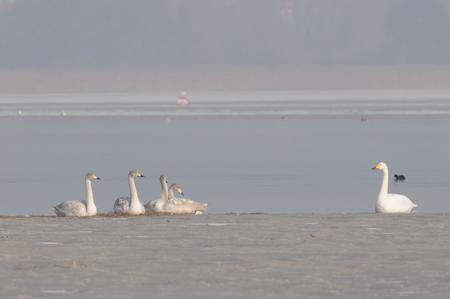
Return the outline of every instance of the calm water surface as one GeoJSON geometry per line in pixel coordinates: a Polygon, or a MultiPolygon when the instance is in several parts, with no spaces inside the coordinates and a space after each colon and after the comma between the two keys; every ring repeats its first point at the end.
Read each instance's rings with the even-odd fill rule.
{"type": "Polygon", "coordinates": [[[404,173],[408,179],[402,184],[391,183],[391,191],[403,193],[411,197],[419,206],[418,212],[450,212],[450,158],[449,119],[415,119],[393,120],[381,119],[362,122],[357,119],[177,119],[170,120],[151,118],[24,118],[24,119],[0,119],[1,152],[0,185],[2,194],[0,214],[51,214],[51,206],[67,199],[84,199],[84,173],[94,171],[104,180],[94,185],[94,195],[99,211],[110,211],[116,197],[128,194],[127,174],[130,168],[140,168],[147,177],[138,181],[140,200],[146,201],[157,198],[160,192],[158,177],[161,173],[166,174],[171,182],[176,182],[183,186],[187,197],[210,203],[210,212],[372,212],[381,180],[381,174],[369,170],[379,159],[388,162],[392,173],[404,173]]]}

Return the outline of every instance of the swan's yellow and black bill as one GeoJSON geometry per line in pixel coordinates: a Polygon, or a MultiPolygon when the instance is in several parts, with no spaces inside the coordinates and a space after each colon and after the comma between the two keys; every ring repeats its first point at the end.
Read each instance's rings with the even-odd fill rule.
{"type": "Polygon", "coordinates": [[[382,164],[381,163],[377,163],[374,167],[370,168],[373,170],[381,170],[382,168],[382,164]]]}

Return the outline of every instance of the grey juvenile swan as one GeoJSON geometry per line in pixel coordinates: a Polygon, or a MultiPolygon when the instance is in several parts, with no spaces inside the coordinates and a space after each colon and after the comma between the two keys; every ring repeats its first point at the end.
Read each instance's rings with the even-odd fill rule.
{"type": "Polygon", "coordinates": [[[93,173],[87,173],[85,178],[86,188],[86,201],[74,200],[68,200],[61,203],[54,207],[53,207],[55,212],[57,216],[76,216],[80,217],[85,216],[95,216],[97,213],[97,209],[94,202],[92,187],[92,181],[101,179],[93,173]]]}
{"type": "Polygon", "coordinates": [[[130,197],[121,197],[117,198],[114,204],[114,212],[122,213],[126,213],[130,215],[140,215],[145,213],[145,209],[143,205],[140,201],[138,197],[137,189],[136,188],[135,177],[145,177],[140,171],[136,170],[131,170],[128,175],[128,179],[130,191],[130,197]]]}

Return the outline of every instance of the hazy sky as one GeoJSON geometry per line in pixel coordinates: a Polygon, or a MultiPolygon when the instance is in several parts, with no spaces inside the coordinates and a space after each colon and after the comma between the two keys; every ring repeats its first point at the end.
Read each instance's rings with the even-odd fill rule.
{"type": "Polygon", "coordinates": [[[7,69],[19,67],[108,67],[191,66],[195,67],[226,66],[334,66],[409,64],[450,64],[450,2],[445,0],[219,0],[60,0],[0,0],[0,68],[7,69]]]}

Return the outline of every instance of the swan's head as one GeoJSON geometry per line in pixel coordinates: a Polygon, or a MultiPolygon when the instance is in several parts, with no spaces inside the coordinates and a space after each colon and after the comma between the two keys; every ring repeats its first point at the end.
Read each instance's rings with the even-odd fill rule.
{"type": "Polygon", "coordinates": [[[182,195],[183,197],[184,195],[183,191],[181,187],[182,186],[180,186],[177,184],[172,184],[169,189],[182,195]]]}
{"type": "Polygon", "coordinates": [[[129,176],[132,177],[144,177],[144,175],[138,170],[132,170],[129,172],[129,176]]]}
{"type": "Polygon", "coordinates": [[[87,173],[86,175],[86,179],[92,181],[97,180],[101,180],[100,177],[99,177],[94,173],[87,173]]]}
{"type": "Polygon", "coordinates": [[[161,184],[168,184],[168,181],[166,176],[164,175],[160,175],[160,180],[161,184]]]}
{"type": "Polygon", "coordinates": [[[387,168],[387,167],[386,163],[382,162],[380,162],[376,164],[372,169],[373,170],[386,170],[387,168]]]}

